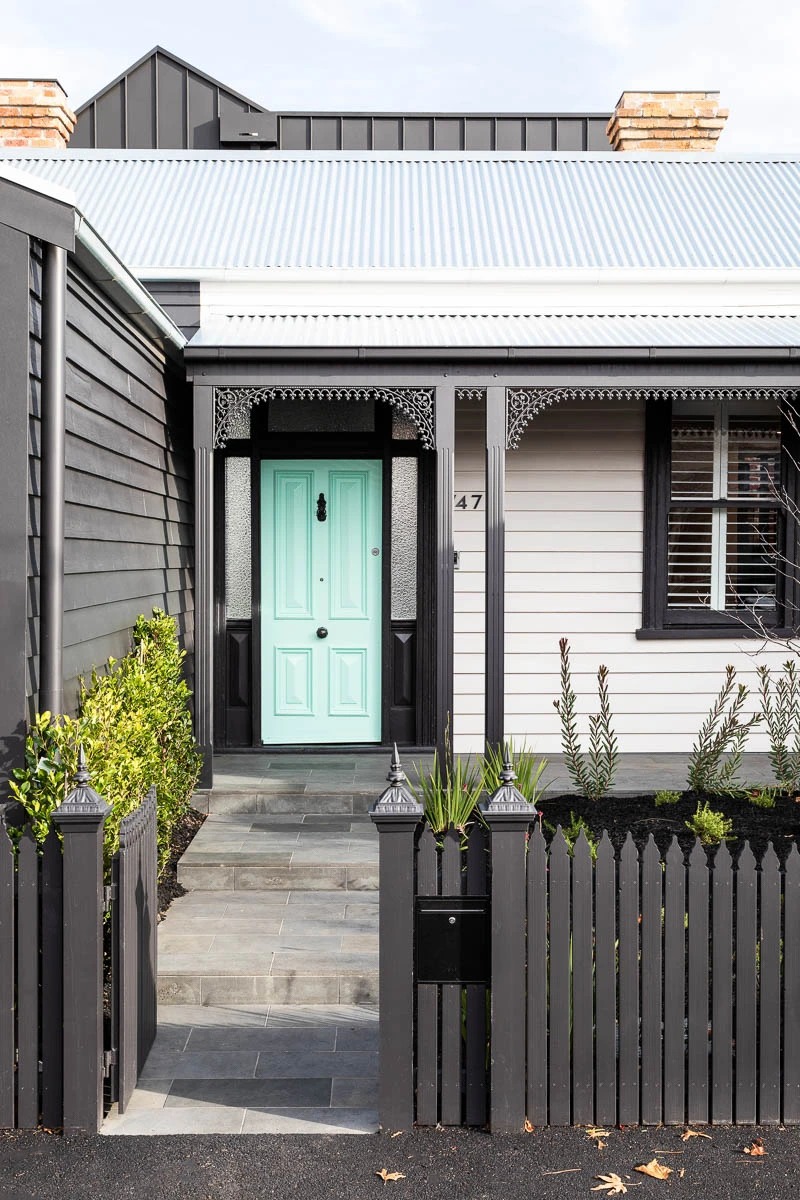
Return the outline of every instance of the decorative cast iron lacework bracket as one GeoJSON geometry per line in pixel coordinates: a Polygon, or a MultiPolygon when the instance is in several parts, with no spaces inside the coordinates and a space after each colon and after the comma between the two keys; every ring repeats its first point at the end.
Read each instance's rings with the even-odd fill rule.
{"type": "Polygon", "coordinates": [[[435,449],[434,413],[435,409],[435,388],[331,387],[243,387],[223,387],[214,389],[214,448],[223,448],[229,439],[241,435],[236,431],[246,425],[250,411],[255,404],[267,403],[272,399],[291,399],[363,402],[373,399],[387,403],[409,417],[419,433],[422,446],[427,449],[435,449]]]}
{"type": "Polygon", "coordinates": [[[773,400],[778,404],[798,396],[796,389],[754,387],[716,388],[702,387],[668,388],[640,387],[636,388],[576,388],[570,387],[548,388],[507,388],[506,431],[506,445],[508,449],[518,449],[526,427],[540,412],[564,400],[584,401],[598,398],[607,400],[636,398],[641,399],[651,398],[659,400],[694,399],[726,400],[755,398],[773,400]]]}

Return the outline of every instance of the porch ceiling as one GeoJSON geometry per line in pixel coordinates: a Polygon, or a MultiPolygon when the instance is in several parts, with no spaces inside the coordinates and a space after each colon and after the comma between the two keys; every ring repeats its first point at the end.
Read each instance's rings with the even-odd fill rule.
{"type": "Polygon", "coordinates": [[[429,313],[256,314],[245,312],[210,317],[190,341],[191,349],[218,347],[248,349],[368,347],[373,348],[565,348],[643,347],[730,348],[793,347],[800,345],[800,316],[740,314],[668,315],[622,314],[429,313]]]}

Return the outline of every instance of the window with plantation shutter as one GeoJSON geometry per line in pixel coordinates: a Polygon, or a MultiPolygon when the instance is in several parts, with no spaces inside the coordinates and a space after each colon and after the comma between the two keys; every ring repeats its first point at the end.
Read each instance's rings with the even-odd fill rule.
{"type": "Polygon", "coordinates": [[[787,591],[795,588],[796,522],[786,518],[784,497],[787,478],[795,489],[796,456],[783,450],[787,435],[794,437],[773,398],[739,393],[729,398],[720,395],[648,400],[644,613],[640,636],[660,636],[660,631],[689,632],[695,637],[747,633],[745,626],[779,628],[787,624],[787,591]]]}

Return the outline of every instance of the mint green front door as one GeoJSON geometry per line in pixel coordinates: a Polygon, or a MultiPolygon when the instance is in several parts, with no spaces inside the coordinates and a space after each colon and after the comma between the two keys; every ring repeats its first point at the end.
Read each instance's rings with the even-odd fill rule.
{"type": "Polygon", "coordinates": [[[282,460],[262,462],[261,485],[261,684],[262,739],[265,744],[379,743],[381,735],[381,597],[382,585],[381,501],[382,463],[369,460],[282,460]]]}

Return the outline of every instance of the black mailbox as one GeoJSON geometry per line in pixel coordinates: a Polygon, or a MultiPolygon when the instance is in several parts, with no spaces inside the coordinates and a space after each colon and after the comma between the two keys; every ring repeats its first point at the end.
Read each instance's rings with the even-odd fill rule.
{"type": "Polygon", "coordinates": [[[487,984],[490,978],[490,950],[489,897],[416,897],[416,977],[418,983],[455,984],[487,984]]]}

